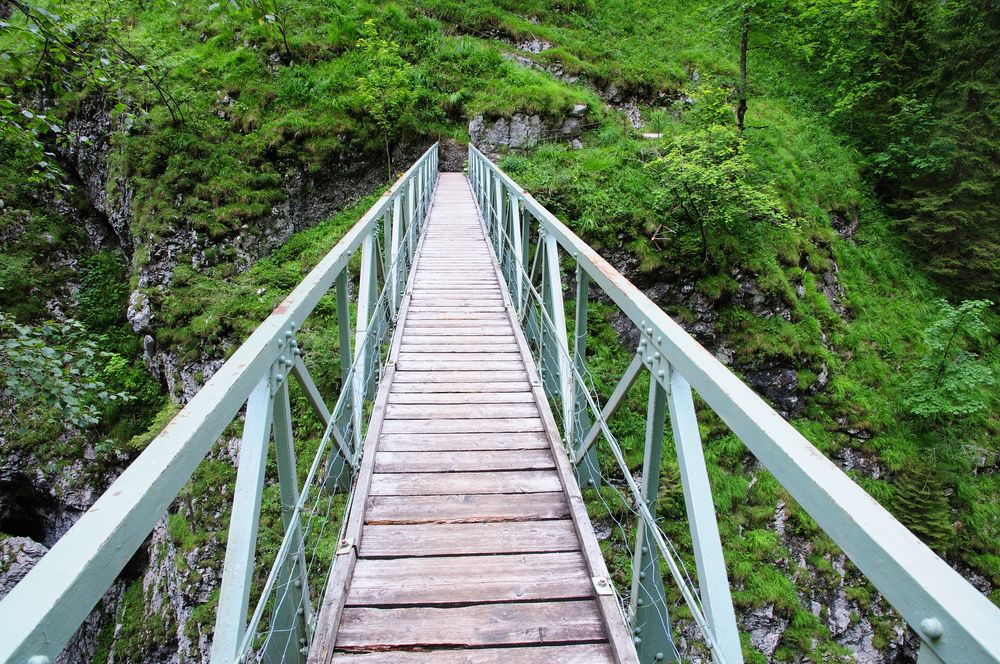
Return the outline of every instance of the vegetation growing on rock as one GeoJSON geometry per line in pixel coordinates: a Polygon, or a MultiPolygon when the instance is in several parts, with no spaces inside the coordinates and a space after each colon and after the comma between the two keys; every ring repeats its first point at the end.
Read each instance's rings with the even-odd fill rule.
{"type": "MultiPolygon", "coordinates": [[[[996,602],[1000,597],[1000,420],[998,318],[990,302],[1000,284],[997,70],[1000,27],[989,3],[820,0],[715,2],[398,0],[394,2],[108,2],[18,2],[0,4],[0,301],[5,349],[38,337],[35,331],[70,330],[77,351],[52,370],[71,371],[81,348],[100,360],[79,369],[88,379],[68,395],[84,408],[41,434],[6,425],[0,434],[3,464],[34,463],[40,490],[58,499],[75,483],[101,490],[364,211],[387,180],[434,140],[465,139],[471,122],[507,121],[503,167],[785,413],[804,434],[996,602]],[[530,126],[531,138],[514,144],[514,126],[530,126]],[[740,43],[749,41],[745,79],[740,72],[740,43]]],[[[700,418],[748,662],[837,659],[862,648],[885,661],[907,647],[897,618],[823,533],[707,409],[700,418]]],[[[213,450],[150,543],[146,569],[131,570],[118,589],[117,615],[99,625],[93,657],[103,661],[155,661],[171,651],[200,658],[210,637],[233,477],[228,437],[213,450]]],[[[591,308],[589,362],[597,390],[606,397],[629,360],[635,333],[600,301],[591,308]]],[[[301,336],[311,372],[327,395],[337,390],[336,341],[336,314],[323,302],[301,336]]],[[[659,509],[667,533],[682,552],[690,551],[675,460],[666,455],[659,509]]],[[[644,393],[639,383],[613,424],[633,467],[641,467],[644,393]]],[[[629,582],[628,524],[605,539],[605,552],[620,585],[629,582]]],[[[267,495],[261,550],[276,548],[277,496],[267,495]]],[[[23,382],[0,389],[4,415],[25,405],[23,382]]],[[[620,518],[594,492],[588,504],[596,524],[620,518]]],[[[300,459],[306,459],[319,431],[302,434],[300,459]]]]}

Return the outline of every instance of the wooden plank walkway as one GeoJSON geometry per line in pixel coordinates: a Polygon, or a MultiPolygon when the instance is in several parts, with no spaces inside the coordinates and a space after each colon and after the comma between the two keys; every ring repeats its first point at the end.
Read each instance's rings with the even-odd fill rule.
{"type": "Polygon", "coordinates": [[[521,333],[510,317],[511,309],[466,178],[460,173],[441,174],[400,313],[402,321],[376,403],[347,529],[324,599],[309,662],[382,663],[578,663],[637,662],[634,649],[614,598],[605,592],[607,571],[521,333]]]}

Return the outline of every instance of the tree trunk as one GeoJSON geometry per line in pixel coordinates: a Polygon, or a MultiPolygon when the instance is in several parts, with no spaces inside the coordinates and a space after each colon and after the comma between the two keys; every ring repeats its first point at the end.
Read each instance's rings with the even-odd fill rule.
{"type": "Polygon", "coordinates": [[[384,134],[384,139],[386,155],[387,163],[387,171],[388,179],[391,183],[392,179],[391,153],[390,150],[389,138],[387,134],[384,134]]]}
{"type": "Polygon", "coordinates": [[[751,6],[748,1],[744,7],[740,46],[740,78],[738,90],[738,101],[736,111],[736,120],[739,133],[743,132],[745,124],[744,122],[747,109],[747,58],[751,17],[751,6]]]}

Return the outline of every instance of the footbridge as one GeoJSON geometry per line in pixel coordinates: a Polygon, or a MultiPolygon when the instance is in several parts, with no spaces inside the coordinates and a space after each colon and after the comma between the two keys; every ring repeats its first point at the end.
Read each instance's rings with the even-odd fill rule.
{"type": "Polygon", "coordinates": [[[350,230],[40,562],[0,603],[0,662],[53,663],[227,429],[242,432],[211,651],[211,662],[388,662],[399,664],[668,662],[683,659],[676,646],[680,624],[698,661],[740,664],[743,654],[693,396],[723,422],[867,577],[920,638],[919,664],[1000,662],[1000,612],[592,249],[471,145],[467,173],[439,173],[437,145],[428,150],[350,230]],[[637,329],[639,341],[616,387],[600,398],[589,369],[600,348],[588,347],[589,303],[615,309],[637,329]],[[692,548],[680,553],[664,532],[658,506],[664,444],[674,446],[692,548]],[[615,416],[630,391],[649,386],[641,471],[630,466],[615,416]],[[308,368],[339,365],[339,392],[324,395],[308,368]],[[281,526],[277,549],[258,544],[265,511],[281,526]],[[318,334],[336,336],[339,355],[325,358],[307,342],[318,334]],[[612,535],[595,536],[591,515],[613,522],[612,535]],[[302,431],[304,418],[317,418],[323,435],[314,440],[302,431]],[[278,484],[280,507],[264,500],[266,486],[278,484]]]}

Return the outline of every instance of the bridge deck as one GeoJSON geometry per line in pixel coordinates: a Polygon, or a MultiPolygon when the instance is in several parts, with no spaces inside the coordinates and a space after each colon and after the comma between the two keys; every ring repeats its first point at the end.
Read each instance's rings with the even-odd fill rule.
{"type": "Polygon", "coordinates": [[[509,297],[499,277],[467,179],[460,173],[441,174],[402,310],[403,324],[397,335],[369,433],[347,533],[355,546],[342,548],[327,591],[310,662],[431,662],[562,662],[595,663],[628,661],[631,647],[613,596],[595,593],[595,580],[608,575],[589,522],[519,328],[510,321],[509,297]]]}

